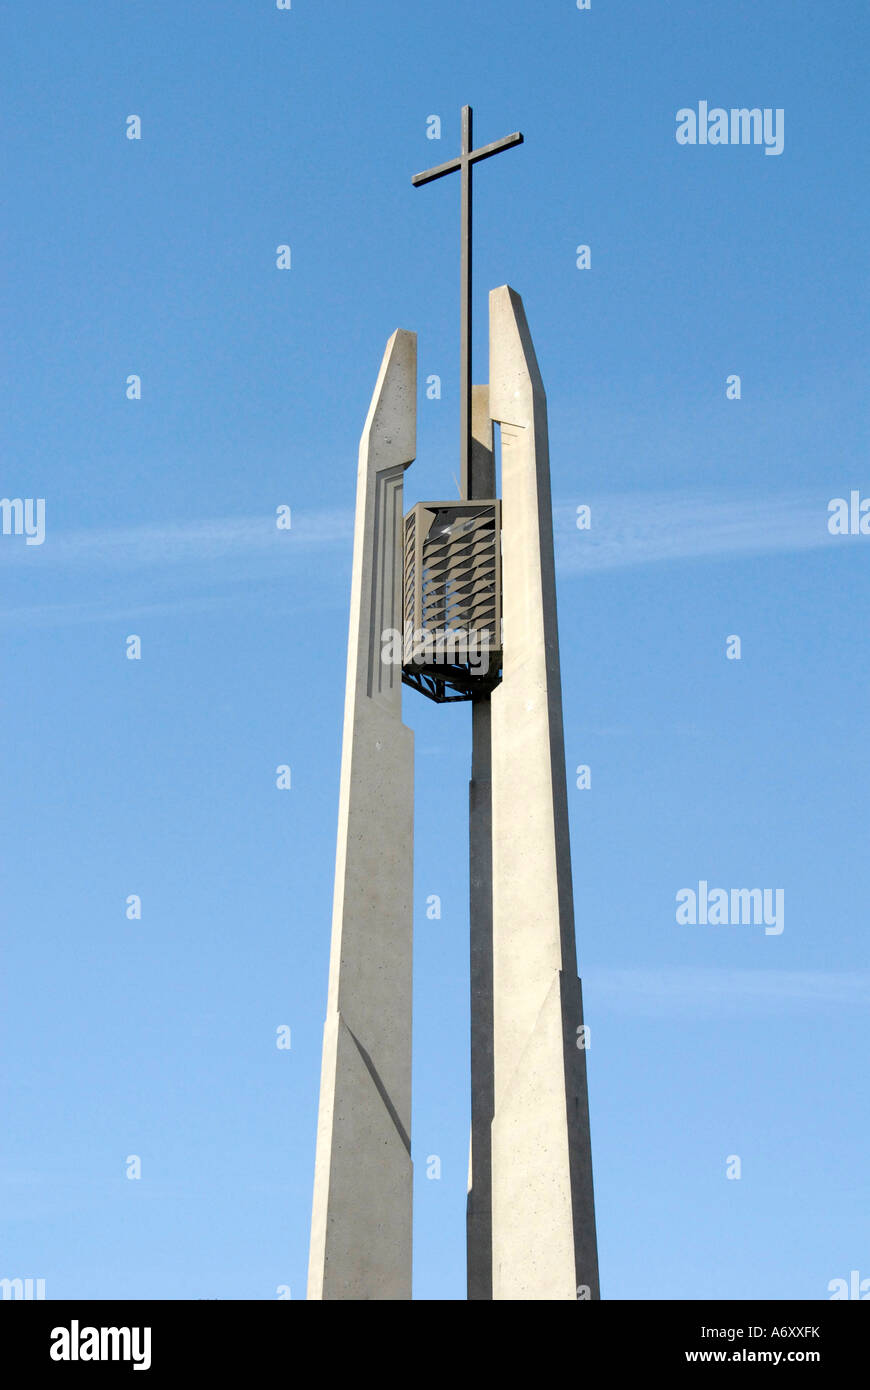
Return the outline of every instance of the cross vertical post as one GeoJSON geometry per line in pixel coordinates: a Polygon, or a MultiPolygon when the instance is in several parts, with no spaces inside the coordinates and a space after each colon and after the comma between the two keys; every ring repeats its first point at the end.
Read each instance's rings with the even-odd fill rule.
{"type": "Polygon", "coordinates": [[[473,223],[472,172],[474,164],[515,145],[523,143],[523,136],[520,131],[475,150],[473,146],[473,109],[467,105],[462,108],[461,150],[459,156],[412,177],[412,185],[421,186],[458,170],[461,177],[461,239],[460,332],[460,436],[461,495],[466,500],[482,495],[476,486],[472,468],[472,314],[472,245],[473,223]]]}
{"type": "Polygon", "coordinates": [[[472,384],[472,246],[473,224],[472,197],[472,165],[468,157],[473,147],[473,109],[467,105],[462,108],[461,131],[461,213],[460,364],[460,430],[461,442],[460,465],[460,485],[463,498],[470,499],[474,496],[474,480],[472,475],[471,408],[472,384]]]}

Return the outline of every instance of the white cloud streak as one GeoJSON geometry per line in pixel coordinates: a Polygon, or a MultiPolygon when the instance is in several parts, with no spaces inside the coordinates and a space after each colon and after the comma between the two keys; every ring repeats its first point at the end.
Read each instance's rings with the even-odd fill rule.
{"type": "MultiPolygon", "coordinates": [[[[798,494],[768,498],[733,498],[724,494],[663,493],[607,495],[589,499],[593,516],[591,531],[576,530],[576,506],[562,502],[553,509],[559,569],[565,576],[665,561],[698,560],[719,556],[797,551],[833,543],[827,531],[827,499],[818,495],[798,494]]],[[[313,510],[295,509],[291,532],[277,531],[274,515],[151,523],[136,527],[56,533],[49,522],[45,546],[29,550],[17,537],[0,537],[0,562],[11,563],[32,556],[43,564],[124,569],[210,563],[248,555],[286,555],[301,550],[350,549],[354,516],[351,510],[313,510]]]]}
{"type": "Polygon", "coordinates": [[[292,530],[278,531],[274,515],[151,523],[136,527],[54,532],[48,511],[46,542],[40,549],[27,551],[20,537],[0,537],[0,562],[12,563],[37,553],[42,565],[96,569],[132,570],[141,568],[212,564],[236,558],[270,556],[283,560],[295,552],[347,547],[352,542],[353,512],[300,509],[294,512],[292,530]]]}
{"type": "MultiPolygon", "coordinates": [[[[28,548],[20,536],[0,536],[0,569],[19,580],[13,604],[0,609],[0,621],[65,621],[94,621],[145,603],[170,612],[201,604],[194,591],[208,589],[215,604],[238,602],[238,584],[250,586],[281,577],[299,558],[311,566],[314,555],[333,553],[342,565],[312,565],[310,578],[318,583],[345,572],[353,545],[353,510],[294,508],[292,530],[278,531],[274,515],[152,522],[137,526],[63,532],[54,526],[49,501],[45,544],[28,548]],[[111,594],[100,600],[92,592],[75,592],[75,576],[92,585],[110,572],[116,576],[111,594]],[[165,593],[124,593],[123,585],[150,571],[165,593]],[[66,571],[65,590],[56,597],[49,590],[55,571],[66,571]],[[32,594],[20,592],[25,574],[38,582],[32,594]]],[[[576,530],[576,504],[559,503],[554,510],[557,571],[563,583],[585,575],[666,562],[696,562],[711,559],[794,552],[847,541],[827,534],[827,499],[818,494],[781,495],[771,498],[736,498],[723,493],[659,492],[591,497],[592,529],[576,530]]],[[[298,593],[300,606],[310,596],[298,593]]]]}
{"type": "Polygon", "coordinates": [[[809,493],[763,497],[739,497],[713,493],[664,492],[583,498],[592,508],[592,529],[583,532],[576,528],[576,506],[561,504],[554,509],[557,567],[562,577],[669,561],[695,561],[720,557],[794,552],[836,543],[827,530],[827,497],[809,493]]]}
{"type": "Polygon", "coordinates": [[[870,1001],[870,971],[843,972],[685,967],[624,969],[590,967],[583,972],[585,998],[600,1007],[641,1016],[703,1016],[829,1007],[866,1009],[870,1001]]]}

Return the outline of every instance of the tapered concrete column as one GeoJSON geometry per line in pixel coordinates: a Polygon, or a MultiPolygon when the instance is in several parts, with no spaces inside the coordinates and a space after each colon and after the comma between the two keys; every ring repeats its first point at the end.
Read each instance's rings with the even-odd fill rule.
{"type": "MultiPolygon", "coordinates": [[[[471,1031],[470,1042],[471,1078],[471,1135],[467,1207],[467,1296],[469,1301],[487,1301],[492,1299],[491,1125],[493,1113],[492,952],[492,846],[490,697],[488,692],[472,701],[472,774],[469,786],[470,938],[471,1031]]],[[[487,386],[472,387],[472,438],[470,484],[470,498],[495,498],[496,492],[493,434],[487,386]]]]}
{"type": "Polygon", "coordinates": [[[493,1299],[566,1300],[599,1296],[584,1051],[576,1047],[582,1018],[576,963],[558,641],[545,395],[520,297],[505,285],[490,294],[490,412],[501,428],[504,669],[502,682],[492,694],[493,966],[494,1118],[492,1128],[493,1299]]]}
{"type": "Polygon", "coordinates": [[[382,662],[382,633],[402,626],[403,474],[416,448],[416,335],[398,329],[387,346],[360,445],[328,1004],[324,1034],[308,1288],[308,1299],[395,1300],[411,1299],[412,1248],[411,1081],[413,779],[413,735],[401,722],[401,667],[382,662]]]}

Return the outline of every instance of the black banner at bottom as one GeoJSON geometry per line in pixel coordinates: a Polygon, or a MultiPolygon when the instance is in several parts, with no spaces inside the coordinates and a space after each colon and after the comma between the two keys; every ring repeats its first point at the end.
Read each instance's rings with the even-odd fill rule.
{"type": "MultiPolygon", "coordinates": [[[[0,1330],[4,1365],[61,1377],[72,1374],[99,1375],[100,1371],[157,1376],[195,1371],[199,1379],[283,1364],[290,1371],[293,1359],[305,1353],[303,1378],[310,1378],[312,1347],[299,1338],[326,1338],[330,1378],[340,1366],[343,1350],[356,1367],[373,1354],[371,1338],[402,1334],[394,1304],[389,1325],[381,1329],[377,1312],[368,1304],[361,1339],[341,1340],[348,1326],[356,1331],[356,1316],[340,1304],[329,1309],[300,1302],[200,1302],[63,1301],[0,1301],[0,1330]]],[[[861,1364],[870,1326],[866,1310],[851,1302],[637,1302],[604,1300],[596,1303],[576,1303],[550,1314],[538,1312],[544,1324],[576,1334],[578,1342],[562,1347],[559,1358],[563,1366],[566,1354],[579,1370],[591,1355],[600,1357],[608,1371],[673,1372],[676,1368],[809,1366],[831,1375],[861,1364]]],[[[424,1367],[430,1372],[441,1353],[448,1364],[459,1350],[442,1322],[428,1327],[431,1310],[457,1304],[410,1304],[408,1333],[425,1338],[424,1367]]],[[[515,1313],[500,1351],[510,1357],[515,1333],[527,1331],[515,1313]]]]}

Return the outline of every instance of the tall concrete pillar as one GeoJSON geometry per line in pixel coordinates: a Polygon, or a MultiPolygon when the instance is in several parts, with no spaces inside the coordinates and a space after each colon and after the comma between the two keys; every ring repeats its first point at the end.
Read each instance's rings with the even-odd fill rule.
{"type": "Polygon", "coordinates": [[[360,445],[328,1002],[323,1047],[308,1288],[308,1299],[398,1300],[411,1299],[412,1250],[411,1071],[413,796],[413,735],[401,721],[401,667],[381,662],[382,632],[402,629],[403,476],[416,449],[416,335],[398,329],[387,345],[360,445]]]}
{"type": "MultiPolygon", "coordinates": [[[[492,1300],[491,1126],[493,1115],[492,984],[492,856],[490,692],[472,700],[472,767],[469,788],[469,852],[470,990],[471,1134],[466,1224],[467,1236],[467,1296],[470,1301],[492,1300]]],[[[488,386],[472,387],[472,440],[469,496],[473,499],[490,499],[496,496],[495,466],[488,386]]],[[[492,639],[498,646],[498,633],[492,639]]]]}
{"type": "Polygon", "coordinates": [[[546,399],[520,296],[505,285],[490,294],[490,414],[501,427],[504,678],[491,697],[494,1119],[492,1125],[492,1299],[569,1300],[599,1296],[584,1049],[577,1046],[582,1018],[580,983],[577,977],[554,567],[546,399]]]}

